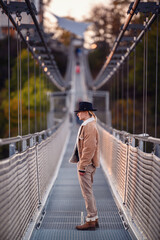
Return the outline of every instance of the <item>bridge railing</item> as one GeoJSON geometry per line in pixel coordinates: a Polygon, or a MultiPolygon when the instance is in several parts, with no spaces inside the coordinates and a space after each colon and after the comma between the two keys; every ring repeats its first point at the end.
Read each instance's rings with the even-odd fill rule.
{"type": "Polygon", "coordinates": [[[46,135],[46,139],[38,138],[42,140],[35,142],[32,146],[28,146],[24,151],[17,153],[6,159],[0,161],[0,213],[1,217],[0,228],[0,239],[4,240],[9,239],[21,239],[23,236],[30,222],[35,218],[35,214],[38,210],[38,209],[43,207],[46,195],[49,191],[49,187],[52,181],[56,174],[57,169],[69,131],[69,119],[68,114],[67,116],[56,130],[50,135],[46,135]]]}
{"type": "Polygon", "coordinates": [[[102,164],[106,172],[111,184],[113,190],[118,200],[118,204],[124,213],[127,220],[132,229],[135,233],[138,239],[150,239],[155,240],[159,239],[160,235],[160,186],[160,158],[155,155],[155,152],[147,153],[142,150],[142,146],[140,142],[144,141],[148,139],[155,145],[160,144],[160,139],[154,139],[137,137],[132,135],[126,135],[121,132],[121,138],[119,133],[114,135],[109,132],[105,130],[102,126],[99,126],[100,137],[101,141],[101,148],[102,164]],[[136,138],[139,140],[139,146],[134,146],[136,138]]]}

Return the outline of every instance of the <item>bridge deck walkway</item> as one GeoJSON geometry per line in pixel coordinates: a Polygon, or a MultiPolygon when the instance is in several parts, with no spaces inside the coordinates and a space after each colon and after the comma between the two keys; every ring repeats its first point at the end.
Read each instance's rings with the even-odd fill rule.
{"type": "Polygon", "coordinates": [[[112,195],[107,181],[102,168],[98,168],[95,175],[94,180],[94,193],[96,200],[98,211],[100,228],[93,231],[79,231],[75,229],[75,226],[81,223],[81,211],[86,215],[84,201],[80,189],[78,181],[77,173],[75,164],[70,164],[68,161],[73,149],[75,142],[78,129],[78,126],[73,126],[69,141],[64,156],[59,172],[58,176],[54,185],[52,188],[45,207],[46,213],[39,229],[34,229],[33,234],[32,232],[31,240],[54,240],[52,239],[61,240],[69,240],[73,239],[82,240],[80,239],[87,240],[89,239],[94,240],[126,240],[132,239],[128,231],[124,229],[122,222],[118,213],[118,209],[115,203],[112,195]]]}

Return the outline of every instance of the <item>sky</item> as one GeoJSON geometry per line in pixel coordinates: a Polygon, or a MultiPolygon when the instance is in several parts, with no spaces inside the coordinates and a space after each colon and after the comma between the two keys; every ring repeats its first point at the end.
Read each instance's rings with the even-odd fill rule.
{"type": "MultiPolygon", "coordinates": [[[[60,17],[64,17],[69,16],[74,18],[76,22],[77,21],[83,21],[85,15],[85,19],[87,17],[89,13],[93,6],[102,4],[108,7],[111,0],[51,0],[50,5],[51,6],[46,6],[45,11],[45,24],[49,31],[52,31],[54,27],[54,25],[57,21],[55,17],[51,14],[49,13],[53,13],[56,15],[60,17]]],[[[92,42],[91,38],[92,34],[92,33],[88,31],[89,32],[85,33],[85,42],[87,48],[92,42]]]]}
{"type": "Polygon", "coordinates": [[[101,4],[108,6],[110,1],[111,0],[51,0],[50,9],[53,13],[61,17],[68,16],[68,15],[75,18],[75,20],[79,21],[83,20],[83,16],[87,16],[87,15],[92,7],[92,6],[103,3],[101,4]]]}

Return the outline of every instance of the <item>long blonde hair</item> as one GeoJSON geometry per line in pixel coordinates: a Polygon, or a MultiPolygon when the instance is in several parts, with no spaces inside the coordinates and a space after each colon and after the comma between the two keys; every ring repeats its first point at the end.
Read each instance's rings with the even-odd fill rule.
{"type": "Polygon", "coordinates": [[[97,118],[94,112],[90,111],[89,110],[89,115],[94,117],[95,121],[97,121],[97,118]]]}

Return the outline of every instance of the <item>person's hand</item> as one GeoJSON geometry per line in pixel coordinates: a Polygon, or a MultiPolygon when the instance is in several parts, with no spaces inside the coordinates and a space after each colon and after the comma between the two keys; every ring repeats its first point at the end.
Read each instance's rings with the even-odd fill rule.
{"type": "Polygon", "coordinates": [[[83,176],[85,175],[85,172],[79,172],[80,175],[83,176]]]}

